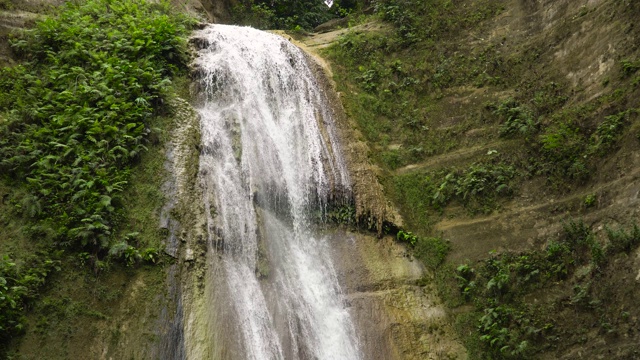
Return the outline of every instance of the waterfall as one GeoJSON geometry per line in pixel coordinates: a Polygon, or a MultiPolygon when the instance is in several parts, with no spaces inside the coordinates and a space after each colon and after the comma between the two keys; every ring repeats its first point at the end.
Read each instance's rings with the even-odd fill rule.
{"type": "Polygon", "coordinates": [[[215,304],[210,304],[217,327],[208,331],[225,333],[234,338],[236,349],[222,351],[222,357],[252,359],[356,359],[362,358],[354,326],[332,264],[331,249],[315,224],[328,204],[347,196],[350,190],[350,180],[339,149],[330,109],[302,52],[283,37],[249,28],[219,25],[211,25],[196,33],[194,42],[198,45],[196,94],[198,98],[197,110],[201,119],[201,147],[199,175],[207,217],[207,240],[212,263],[209,269],[217,280],[215,304]]]}

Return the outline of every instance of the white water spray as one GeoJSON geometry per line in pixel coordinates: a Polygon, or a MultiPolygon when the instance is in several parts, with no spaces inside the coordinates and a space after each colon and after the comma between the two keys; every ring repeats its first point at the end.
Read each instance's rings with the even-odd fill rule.
{"type": "MultiPolygon", "coordinates": [[[[350,181],[334,133],[330,111],[302,52],[282,37],[249,28],[214,25],[196,33],[200,48],[196,64],[199,75],[201,133],[200,180],[204,190],[208,222],[208,238],[210,249],[217,252],[225,289],[219,289],[227,294],[232,320],[222,325],[241,335],[241,353],[245,359],[360,359],[361,355],[355,331],[333,268],[329,247],[324,238],[313,231],[312,214],[320,211],[332,198],[348,193],[350,181]],[[259,261],[268,264],[269,275],[261,281],[256,274],[259,261]]],[[[220,327],[209,331],[226,331],[220,327]]]]}

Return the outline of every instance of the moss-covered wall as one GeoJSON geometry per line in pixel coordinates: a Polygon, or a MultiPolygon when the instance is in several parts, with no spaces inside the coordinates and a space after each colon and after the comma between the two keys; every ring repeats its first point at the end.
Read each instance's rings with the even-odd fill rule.
{"type": "MultiPolygon", "coordinates": [[[[400,210],[406,228],[422,236],[441,236],[452,242],[449,263],[437,271],[441,295],[453,309],[473,358],[573,358],[589,347],[590,354],[615,354],[618,358],[633,357],[638,335],[633,329],[639,311],[633,301],[636,285],[638,242],[633,232],[638,216],[637,177],[640,155],[638,101],[639,67],[638,30],[633,24],[640,10],[635,2],[597,1],[445,1],[380,0],[376,2],[377,17],[352,17],[350,29],[335,31],[342,35],[325,51],[347,113],[365,137],[386,192],[400,210]],[[561,279],[555,280],[553,266],[562,271],[561,279]],[[502,288],[501,281],[515,285],[502,288]]],[[[331,43],[329,34],[303,39],[311,46],[323,47],[331,43]]]]}

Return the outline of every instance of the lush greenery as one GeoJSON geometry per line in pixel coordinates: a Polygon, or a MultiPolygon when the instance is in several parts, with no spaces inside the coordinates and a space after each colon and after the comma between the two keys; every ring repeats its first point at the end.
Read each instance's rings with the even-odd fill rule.
{"type": "Polygon", "coordinates": [[[328,7],[322,0],[280,0],[276,1],[264,0],[243,0],[233,9],[234,17],[234,23],[253,26],[260,29],[308,30],[312,30],[317,26],[327,21],[340,17],[344,17],[361,6],[361,1],[353,0],[335,0],[332,7],[328,7]]]}
{"type": "Polygon", "coordinates": [[[552,313],[564,307],[597,312],[601,320],[602,331],[607,332],[611,327],[611,319],[623,316],[612,304],[606,304],[606,299],[599,299],[594,290],[596,284],[607,282],[608,261],[620,253],[628,253],[640,244],[640,228],[635,224],[630,231],[606,228],[607,245],[603,246],[589,227],[582,221],[569,220],[564,225],[563,233],[558,239],[550,241],[544,250],[515,253],[492,254],[488,259],[481,261],[474,267],[467,264],[460,265],[456,270],[457,285],[462,299],[475,305],[476,311],[475,321],[466,324],[471,331],[475,330],[477,338],[468,339],[468,346],[478,357],[496,359],[514,359],[529,358],[544,349],[556,346],[562,329],[560,317],[554,319],[552,313]],[[568,302],[562,298],[545,300],[536,305],[523,300],[540,289],[556,288],[557,293],[568,287],[574,290],[568,302]],[[575,276],[578,271],[583,272],[575,276]]]}
{"type": "MultiPolygon", "coordinates": [[[[158,206],[158,189],[154,190],[152,200],[130,192],[129,183],[138,181],[132,171],[151,146],[161,138],[157,116],[169,112],[168,101],[173,91],[171,78],[184,73],[189,60],[185,39],[192,22],[189,18],[174,14],[168,2],[154,3],[143,1],[94,0],[86,2],[67,2],[56,14],[37,22],[34,28],[14,34],[11,43],[20,65],[0,70],[0,179],[3,183],[2,226],[13,231],[0,237],[17,256],[3,257],[0,265],[0,353],[6,341],[21,333],[24,326],[23,310],[35,299],[51,273],[63,266],[91,265],[95,274],[105,269],[112,260],[131,265],[141,262],[155,263],[160,260],[159,244],[148,242],[148,232],[157,231],[157,221],[143,230],[131,222],[145,216],[131,213],[144,208],[145,214],[154,212],[144,206],[158,206]],[[144,199],[144,204],[130,204],[124,198],[144,199]],[[65,258],[78,260],[62,263],[62,249],[66,252],[65,258]],[[31,257],[24,254],[35,249],[37,253],[31,257]],[[20,246],[24,234],[29,242],[20,246]],[[15,236],[18,227],[23,229],[15,236]]],[[[163,165],[149,167],[157,172],[163,165]]]]}
{"type": "Polygon", "coordinates": [[[21,333],[24,329],[24,316],[23,311],[30,301],[36,298],[41,287],[45,284],[48,274],[55,270],[59,271],[60,261],[51,259],[61,256],[59,254],[37,254],[30,257],[19,267],[9,256],[5,255],[0,258],[0,355],[2,351],[2,344],[9,340],[14,336],[21,333]]]}
{"type": "Polygon", "coordinates": [[[184,37],[189,23],[185,19],[169,15],[169,4],[152,4],[141,1],[117,1],[95,0],[82,5],[67,3],[58,15],[39,22],[35,28],[18,35],[12,42],[15,51],[23,61],[21,65],[2,70],[0,105],[6,116],[0,127],[0,169],[6,180],[23,184],[30,193],[16,205],[36,223],[31,229],[33,237],[52,240],[61,246],[88,250],[94,252],[108,248],[113,240],[114,229],[120,220],[121,195],[126,187],[132,166],[146,148],[145,144],[152,129],[154,115],[161,110],[170,82],[169,78],[183,68],[187,60],[184,37]]]}
{"type": "Polygon", "coordinates": [[[423,231],[430,231],[428,223],[423,220],[432,215],[442,212],[443,208],[454,201],[466,208],[469,213],[488,213],[497,208],[499,198],[509,198],[513,192],[512,184],[518,173],[513,166],[489,163],[478,163],[461,170],[451,169],[442,169],[434,171],[418,172],[396,175],[394,187],[398,201],[403,207],[413,209],[405,216],[414,224],[427,224],[419,229],[423,231]]]}

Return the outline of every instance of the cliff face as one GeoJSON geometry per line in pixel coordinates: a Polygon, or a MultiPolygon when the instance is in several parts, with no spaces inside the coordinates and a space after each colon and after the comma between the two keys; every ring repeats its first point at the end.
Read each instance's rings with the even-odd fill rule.
{"type": "MultiPolygon", "coordinates": [[[[419,79],[415,92],[422,104],[410,109],[424,118],[416,120],[423,128],[423,138],[441,138],[449,141],[436,150],[413,149],[419,156],[403,158],[405,149],[413,145],[408,134],[365,134],[371,156],[381,167],[379,174],[400,207],[408,227],[425,231],[441,231],[458,246],[451,256],[458,261],[483,257],[491,250],[518,250],[545,243],[543,239],[559,231],[561,219],[568,216],[585,217],[593,225],[632,222],[636,217],[635,174],[638,168],[637,113],[637,66],[639,33],[633,19],[640,9],[634,2],[594,1],[503,1],[495,16],[456,33],[447,33],[435,41],[442,64],[415,64],[410,51],[388,55],[406,63],[401,71],[419,79]],[[513,184],[514,196],[484,209],[470,208],[462,199],[446,202],[442,211],[436,207],[415,209],[396,183],[399,178],[451,169],[460,170],[472,164],[487,162],[514,164],[524,175],[513,184]],[[631,109],[622,132],[607,152],[582,154],[588,174],[559,176],[548,169],[537,169],[531,157],[544,157],[548,139],[563,121],[585,135],[579,141],[587,144],[597,136],[596,129],[608,115],[631,109]],[[496,107],[509,99],[532,110],[536,129],[531,137],[508,135],[504,118],[496,107]],[[473,61],[482,56],[480,74],[495,77],[495,83],[485,83],[446,66],[460,58],[473,61]],[[452,80],[444,85],[435,84],[434,67],[441,67],[452,80]],[[388,154],[400,154],[400,161],[388,162],[388,154]],[[591,193],[597,201],[585,204],[583,200],[591,193]],[[545,87],[559,88],[551,96],[545,87]]],[[[351,81],[348,65],[353,59],[329,55],[348,114],[356,120],[362,113],[360,96],[368,80],[360,73],[355,82],[351,81]]],[[[321,49],[334,43],[347,30],[338,30],[333,33],[316,35],[303,40],[310,48],[321,49]]],[[[350,33],[390,37],[390,28],[376,23],[354,26],[350,33]]],[[[404,120],[385,113],[373,122],[395,121],[394,127],[405,128],[404,120]]],[[[374,52],[378,37],[363,41],[368,47],[361,50],[374,52]]],[[[563,159],[551,157],[543,166],[560,167],[563,159]]],[[[336,48],[348,48],[352,40],[337,43],[336,48]]],[[[391,100],[397,91],[390,88],[383,91],[391,100]]],[[[413,199],[427,203],[433,201],[418,194],[413,199]]],[[[361,58],[371,59],[371,53],[362,53],[361,58]]],[[[397,116],[405,116],[404,109],[398,109],[397,116]]],[[[359,72],[364,72],[367,66],[360,66],[359,72]]]]}
{"type": "MultiPolygon", "coordinates": [[[[640,9],[635,1],[513,1],[460,2],[454,10],[441,2],[426,10],[462,24],[442,23],[427,16],[416,21],[394,4],[411,2],[382,2],[381,15],[397,26],[372,23],[357,26],[327,51],[346,110],[364,135],[385,190],[399,208],[407,228],[423,235],[440,234],[454,244],[448,260],[453,268],[463,263],[473,268],[472,283],[448,282],[444,295],[464,290],[471,299],[495,299],[493,306],[480,306],[476,317],[495,313],[497,305],[516,310],[497,326],[514,338],[522,335],[515,324],[526,318],[533,330],[546,324],[550,327],[527,339],[523,346],[538,344],[519,353],[505,342],[505,355],[556,358],[595,356],[633,357],[639,334],[633,329],[640,316],[635,302],[640,270],[638,240],[630,240],[624,251],[619,251],[620,228],[629,233],[638,218],[640,153],[638,108],[640,55],[638,27],[634,24],[640,9]],[[581,241],[590,242],[592,256],[573,252],[566,273],[552,284],[546,276],[555,276],[539,267],[542,276],[528,285],[517,272],[523,261],[550,253],[552,245],[562,241],[579,227],[585,233],[581,241]],[[493,266],[502,269],[510,284],[503,294],[489,291],[498,279],[488,285],[480,274],[493,266]],[[578,305],[582,300],[592,305],[578,305]]],[[[487,331],[470,335],[465,343],[477,351],[493,352],[492,345],[482,343],[481,335],[491,340],[496,334],[487,331]]],[[[331,35],[323,34],[304,41],[313,46],[331,45],[331,35]]],[[[456,314],[467,313],[470,309],[449,300],[456,314]]],[[[547,261],[547,257],[526,264],[533,270],[547,261]]],[[[482,326],[482,322],[469,322],[469,331],[482,326]]]]}
{"type": "MultiPolygon", "coordinates": [[[[483,110],[476,100],[479,96],[486,101],[516,97],[530,102],[536,94],[526,87],[532,83],[546,81],[561,84],[566,101],[563,106],[539,119],[553,127],[563,111],[595,103],[596,99],[620,90],[629,85],[618,81],[624,76],[621,72],[622,60],[638,58],[638,31],[634,27],[632,19],[638,8],[631,3],[619,4],[609,1],[511,1],[490,26],[466,39],[470,47],[481,47],[498,41],[503,58],[520,57],[524,53],[535,53],[533,59],[524,61],[525,67],[509,75],[522,79],[516,87],[501,89],[484,88],[474,90],[462,88],[453,89],[441,100],[451,117],[483,110]]],[[[503,209],[489,216],[444,218],[435,225],[435,229],[442,231],[461,246],[453,255],[458,260],[473,259],[486,254],[491,250],[521,249],[541,244],[561,230],[561,221],[569,216],[583,217],[596,228],[606,225],[632,223],[637,217],[637,199],[634,195],[637,191],[635,178],[640,164],[636,136],[637,116],[633,114],[616,148],[600,159],[594,159],[590,181],[569,180],[569,186],[559,190],[542,177],[533,175],[530,180],[524,180],[514,199],[505,203],[503,209]],[[597,203],[586,207],[583,200],[590,194],[596,195],[597,203]]],[[[398,169],[404,173],[416,172],[426,167],[435,168],[452,163],[465,163],[485,157],[489,150],[496,149],[507,156],[520,157],[520,144],[489,134],[497,130],[493,124],[474,124],[460,135],[467,138],[465,146],[441,156],[429,159],[425,164],[398,169]]],[[[607,116],[621,110],[637,108],[637,87],[633,86],[620,103],[600,104],[590,113],[586,112],[573,115],[571,121],[592,131],[607,116]]],[[[447,115],[440,122],[447,121],[447,115]]]]}

